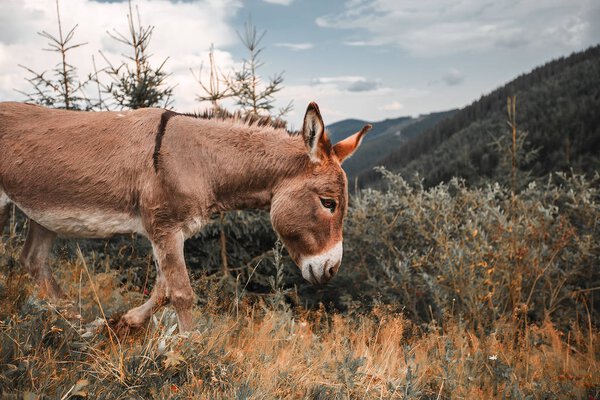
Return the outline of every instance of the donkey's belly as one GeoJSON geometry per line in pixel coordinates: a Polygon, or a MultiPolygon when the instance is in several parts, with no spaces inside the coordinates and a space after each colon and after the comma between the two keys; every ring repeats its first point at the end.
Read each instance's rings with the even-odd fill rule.
{"type": "Polygon", "coordinates": [[[116,234],[129,233],[137,233],[148,236],[139,217],[133,216],[126,213],[120,213],[115,211],[74,209],[38,210],[28,209],[17,204],[22,211],[30,218],[46,228],[63,236],[94,238],[98,238],[109,237],[116,234]]]}

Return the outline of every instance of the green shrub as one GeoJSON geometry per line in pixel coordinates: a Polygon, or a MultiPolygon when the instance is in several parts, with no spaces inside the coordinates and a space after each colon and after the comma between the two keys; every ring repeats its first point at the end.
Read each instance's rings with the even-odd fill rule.
{"type": "Polygon", "coordinates": [[[578,316],[587,318],[588,310],[598,310],[598,302],[591,304],[593,291],[600,287],[600,235],[599,176],[590,181],[581,176],[553,175],[544,183],[533,182],[523,191],[512,197],[509,189],[493,184],[480,188],[468,188],[463,181],[456,179],[429,189],[407,183],[401,176],[382,170],[388,182],[388,190],[362,190],[353,200],[346,224],[344,274],[352,278],[348,293],[358,297],[357,292],[401,309],[418,323],[455,317],[463,318],[475,327],[492,328],[494,321],[503,316],[526,316],[529,321],[540,321],[547,315],[568,324],[578,316]]]}

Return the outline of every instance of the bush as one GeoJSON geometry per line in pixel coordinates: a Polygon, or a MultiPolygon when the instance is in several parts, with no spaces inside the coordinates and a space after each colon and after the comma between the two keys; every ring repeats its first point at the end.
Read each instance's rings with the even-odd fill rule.
{"type": "Polygon", "coordinates": [[[390,186],[386,191],[364,190],[353,199],[346,225],[344,271],[355,284],[347,290],[352,294],[358,290],[386,304],[395,305],[417,322],[442,321],[451,317],[463,318],[474,328],[492,329],[495,321],[506,316],[526,317],[528,321],[541,322],[546,316],[558,321],[565,326],[594,312],[592,320],[597,321],[598,297],[592,296],[600,284],[600,238],[599,176],[590,181],[581,176],[553,175],[544,183],[533,182],[524,190],[513,197],[508,189],[493,183],[482,188],[468,188],[463,181],[456,179],[426,190],[420,184],[410,185],[401,176],[382,170],[390,186]]]}

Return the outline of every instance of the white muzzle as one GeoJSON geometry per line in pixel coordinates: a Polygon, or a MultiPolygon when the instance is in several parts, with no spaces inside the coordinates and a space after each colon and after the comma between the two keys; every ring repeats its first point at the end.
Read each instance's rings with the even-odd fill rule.
{"type": "Polygon", "coordinates": [[[308,281],[315,285],[327,283],[337,272],[341,263],[343,251],[342,240],[328,250],[320,254],[312,256],[302,257],[301,266],[302,276],[308,281]]]}

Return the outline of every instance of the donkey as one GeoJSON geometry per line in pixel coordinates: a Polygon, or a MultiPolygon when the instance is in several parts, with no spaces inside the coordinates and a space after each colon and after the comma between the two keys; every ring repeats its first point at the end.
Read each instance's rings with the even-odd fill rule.
{"type": "Polygon", "coordinates": [[[98,238],[133,232],[146,236],[151,242],[157,269],[157,280],[148,301],[122,315],[120,323],[133,328],[141,326],[158,308],[169,302],[176,311],[180,332],[192,329],[191,311],[194,297],[184,259],[183,242],[198,231],[214,212],[252,208],[269,208],[272,225],[305,279],[314,284],[325,284],[338,272],[342,257],[342,227],[348,201],[346,174],[339,165],[356,150],[371,125],[366,125],[357,133],[334,145],[328,139],[318,106],[314,102],[308,105],[300,134],[290,134],[285,129],[249,121],[230,119],[205,119],[162,109],[144,109],[116,112],[90,112],[49,109],[29,104],[6,102],[0,104],[0,234],[7,219],[10,203],[15,204],[30,220],[26,241],[22,251],[21,261],[40,288],[40,294],[55,299],[65,296],[51,274],[47,261],[55,236],[98,238]]]}

